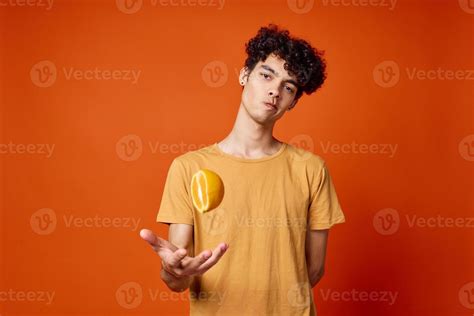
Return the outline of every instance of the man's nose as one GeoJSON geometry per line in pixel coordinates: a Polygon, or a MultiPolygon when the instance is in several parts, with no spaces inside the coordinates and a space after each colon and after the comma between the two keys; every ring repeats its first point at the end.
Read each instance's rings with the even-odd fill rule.
{"type": "Polygon", "coordinates": [[[279,96],[279,90],[277,88],[273,88],[269,90],[268,93],[269,97],[274,98],[278,98],[279,96]]]}

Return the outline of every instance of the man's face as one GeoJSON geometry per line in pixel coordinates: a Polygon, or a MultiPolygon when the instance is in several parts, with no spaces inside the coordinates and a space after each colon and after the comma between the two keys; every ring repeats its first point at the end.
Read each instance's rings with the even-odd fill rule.
{"type": "Polygon", "coordinates": [[[290,76],[284,68],[285,61],[275,55],[269,55],[265,61],[259,61],[254,68],[250,75],[246,78],[244,67],[241,71],[239,80],[244,82],[244,88],[242,94],[242,103],[249,115],[257,122],[264,125],[273,123],[284,115],[285,112],[295,104],[295,96],[297,91],[296,76],[290,76]],[[265,103],[270,103],[275,106],[271,106],[265,103]]]}

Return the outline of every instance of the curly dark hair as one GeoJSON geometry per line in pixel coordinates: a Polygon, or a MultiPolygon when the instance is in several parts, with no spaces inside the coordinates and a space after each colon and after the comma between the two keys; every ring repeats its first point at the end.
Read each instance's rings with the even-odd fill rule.
{"type": "Polygon", "coordinates": [[[244,64],[248,70],[248,75],[252,72],[256,64],[260,61],[264,61],[270,54],[274,54],[285,61],[284,67],[290,75],[294,75],[297,79],[298,87],[294,100],[298,100],[304,91],[308,96],[321,87],[326,78],[326,63],[323,57],[325,51],[320,51],[313,47],[305,40],[291,36],[288,30],[279,28],[276,24],[270,24],[266,27],[261,27],[256,36],[249,40],[246,44],[246,52],[248,56],[244,64]]]}

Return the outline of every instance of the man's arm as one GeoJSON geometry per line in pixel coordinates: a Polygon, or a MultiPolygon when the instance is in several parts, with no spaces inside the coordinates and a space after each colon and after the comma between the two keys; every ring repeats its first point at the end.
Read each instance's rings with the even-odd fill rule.
{"type": "Polygon", "coordinates": [[[312,288],[317,284],[324,274],[325,266],[325,262],[327,243],[329,229],[319,230],[310,230],[308,226],[306,237],[306,245],[305,249],[306,261],[308,270],[308,274],[311,285],[312,288]]]}

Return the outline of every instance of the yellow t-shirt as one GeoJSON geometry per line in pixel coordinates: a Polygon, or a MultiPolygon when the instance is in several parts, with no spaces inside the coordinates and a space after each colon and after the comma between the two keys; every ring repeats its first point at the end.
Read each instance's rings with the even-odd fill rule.
{"type": "Polygon", "coordinates": [[[240,158],[223,152],[215,143],[204,148],[186,153],[174,159],[169,169],[157,218],[157,222],[190,224],[194,226],[194,253],[198,254],[207,249],[212,250],[221,242],[229,243],[229,248],[217,264],[199,277],[195,277],[190,289],[190,316],[204,315],[281,315],[310,316],[316,314],[311,287],[308,276],[305,253],[306,229],[329,229],[333,224],[345,222],[331,178],[322,158],[312,153],[285,143],[273,155],[257,159],[240,158]],[[218,208],[203,214],[194,209],[190,193],[190,183],[193,174],[202,168],[211,169],[222,178],[225,189],[224,197],[218,208]]]}

